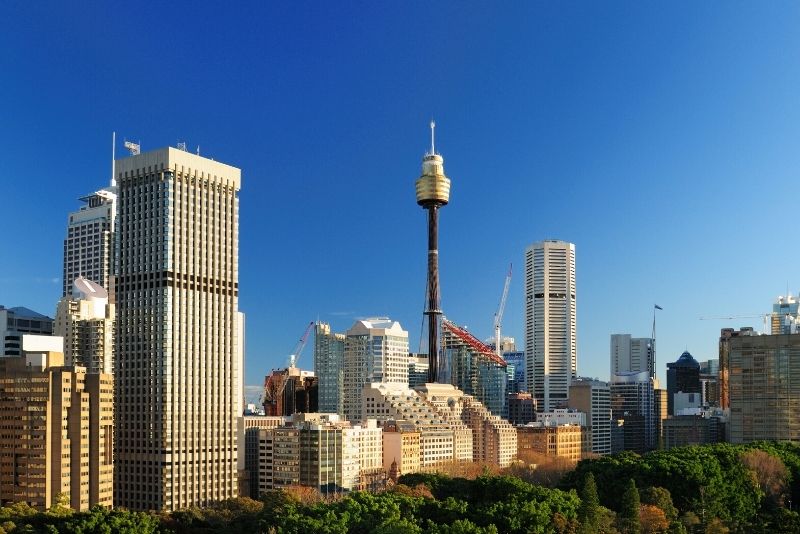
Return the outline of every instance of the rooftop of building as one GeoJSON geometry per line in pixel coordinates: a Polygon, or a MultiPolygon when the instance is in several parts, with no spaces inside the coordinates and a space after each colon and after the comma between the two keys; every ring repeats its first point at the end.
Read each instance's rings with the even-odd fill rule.
{"type": "Polygon", "coordinates": [[[108,299],[108,291],[98,284],[81,276],[73,281],[72,292],[73,297],[79,299],[108,299]]]}
{"type": "Polygon", "coordinates": [[[49,317],[34,311],[28,308],[20,306],[8,308],[6,308],[2,305],[0,305],[0,310],[6,310],[11,313],[18,317],[24,318],[43,319],[54,320],[49,317]]]}
{"type": "Polygon", "coordinates": [[[362,335],[367,335],[374,330],[384,330],[394,335],[407,337],[408,333],[404,330],[398,321],[394,321],[387,317],[375,317],[356,320],[355,322],[347,332],[347,336],[362,335]]]}
{"type": "Polygon", "coordinates": [[[684,351],[681,355],[675,362],[666,364],[668,368],[698,368],[699,370],[700,365],[697,361],[688,351],[684,351]]]}

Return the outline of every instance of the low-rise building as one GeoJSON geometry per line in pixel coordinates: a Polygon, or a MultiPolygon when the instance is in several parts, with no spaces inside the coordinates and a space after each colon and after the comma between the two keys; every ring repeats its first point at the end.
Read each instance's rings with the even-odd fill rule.
{"type": "Polygon", "coordinates": [[[315,488],[325,495],[363,489],[375,490],[384,485],[382,431],[373,420],[366,420],[363,425],[352,425],[346,421],[340,421],[338,414],[320,414],[307,413],[295,415],[290,423],[273,428],[259,428],[259,459],[258,480],[259,492],[299,485],[315,488]]]}
{"type": "Polygon", "coordinates": [[[724,441],[725,433],[725,426],[727,418],[720,409],[687,408],[680,411],[674,416],[668,418],[663,421],[664,449],[693,445],[700,445],[724,441]]]}
{"type": "Polygon", "coordinates": [[[239,488],[239,496],[248,497],[258,499],[261,493],[259,486],[259,430],[274,428],[284,425],[289,421],[288,417],[279,416],[245,415],[238,418],[237,427],[238,440],[237,465],[239,488]]]}
{"type": "Polygon", "coordinates": [[[525,425],[517,427],[517,453],[520,458],[527,458],[527,453],[531,452],[550,457],[564,458],[576,462],[581,460],[587,447],[586,434],[583,427],[573,424],[550,424],[539,421],[525,425]]]}
{"type": "Polygon", "coordinates": [[[392,463],[395,467],[395,476],[419,472],[421,468],[421,434],[410,421],[390,421],[383,423],[383,467],[388,474],[392,469],[392,463]]]}

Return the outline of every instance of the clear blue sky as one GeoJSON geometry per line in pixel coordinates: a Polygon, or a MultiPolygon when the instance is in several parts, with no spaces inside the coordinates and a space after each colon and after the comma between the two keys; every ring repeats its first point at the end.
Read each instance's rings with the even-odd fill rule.
{"type": "MultiPolygon", "coordinates": [[[[412,3],[245,2],[215,6],[202,3],[18,2],[0,4],[0,188],[4,225],[0,263],[0,304],[25,306],[53,315],[59,294],[65,218],[80,196],[107,183],[111,132],[141,141],[145,151],[185,140],[206,155],[242,168],[240,266],[241,308],[248,316],[246,383],[259,383],[270,368],[282,365],[308,322],[318,317],[344,332],[356,317],[385,314],[402,322],[417,346],[424,297],[425,216],[414,200],[414,184],[428,140],[428,119],[437,120],[437,144],[452,182],[451,204],[442,211],[440,236],[443,307],[449,318],[488,338],[509,261],[516,264],[503,332],[523,341],[522,260],[526,245],[546,237],[577,243],[579,373],[606,378],[610,333],[650,334],[653,303],[660,304],[658,357],[662,366],[687,348],[699,359],[715,358],[720,326],[760,325],[759,320],[699,321],[699,316],[767,313],[776,295],[800,289],[795,227],[800,145],[800,5],[793,2],[624,2],[412,3]]],[[[312,347],[307,347],[300,366],[312,366],[312,347]]]]}

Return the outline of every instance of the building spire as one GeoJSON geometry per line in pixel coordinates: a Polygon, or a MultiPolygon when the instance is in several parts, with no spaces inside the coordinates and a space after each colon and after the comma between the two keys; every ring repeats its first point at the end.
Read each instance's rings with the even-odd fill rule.
{"type": "Polygon", "coordinates": [[[111,187],[116,187],[115,168],[115,154],[116,136],[115,131],[112,134],[112,155],[111,178],[111,184],[110,182],[111,187]]]}
{"type": "Polygon", "coordinates": [[[436,153],[435,150],[435,121],[431,119],[430,123],[431,133],[431,155],[433,155],[436,153]]]}

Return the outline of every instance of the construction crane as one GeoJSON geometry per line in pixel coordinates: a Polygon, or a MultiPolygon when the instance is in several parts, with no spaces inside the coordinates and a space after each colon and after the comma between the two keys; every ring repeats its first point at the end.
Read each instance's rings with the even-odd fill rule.
{"type": "Polygon", "coordinates": [[[263,403],[266,415],[282,415],[276,413],[279,401],[279,399],[283,397],[286,386],[294,370],[302,352],[305,347],[311,331],[314,325],[312,320],[306,328],[303,334],[295,346],[289,357],[289,366],[278,375],[274,371],[265,379],[263,403]]]}
{"type": "Polygon", "coordinates": [[[299,340],[293,351],[289,357],[289,367],[292,368],[296,367],[296,364],[302,352],[306,345],[309,336],[314,324],[312,320],[306,328],[303,334],[299,340]]]}
{"type": "Polygon", "coordinates": [[[508,273],[505,280],[502,296],[497,310],[494,316],[495,351],[498,357],[502,357],[501,325],[508,294],[512,273],[512,265],[510,263],[508,273]]]}

